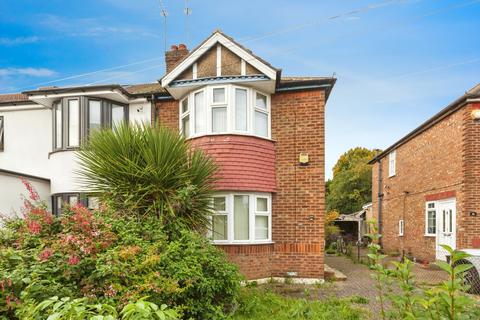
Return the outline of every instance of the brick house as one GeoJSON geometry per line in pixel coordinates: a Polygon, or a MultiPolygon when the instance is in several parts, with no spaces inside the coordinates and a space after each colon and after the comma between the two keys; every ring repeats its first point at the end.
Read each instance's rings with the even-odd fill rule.
{"type": "Polygon", "coordinates": [[[166,74],[156,83],[126,86],[109,85],[68,88],[45,88],[12,95],[0,95],[0,118],[5,148],[0,154],[0,184],[10,186],[9,197],[0,198],[0,211],[14,207],[10,200],[18,189],[18,176],[25,176],[37,183],[43,197],[50,200],[51,207],[57,213],[64,202],[74,203],[79,201],[92,208],[96,205],[95,196],[73,184],[76,166],[74,153],[81,141],[77,133],[83,137],[92,125],[114,126],[117,121],[156,121],[182,133],[194,148],[200,148],[213,157],[220,169],[213,203],[212,230],[210,236],[214,244],[223,249],[249,279],[292,276],[307,281],[316,281],[323,278],[324,250],[324,233],[323,224],[325,199],[324,180],[324,115],[326,102],[336,79],[323,77],[282,77],[281,72],[221,32],[216,31],[191,52],[183,45],[173,46],[166,54],[166,74]],[[21,121],[33,122],[33,129],[23,134],[24,138],[13,141],[13,137],[19,138],[15,131],[21,121]],[[33,117],[43,120],[38,125],[33,117]],[[29,160],[35,153],[36,159],[29,160]]]}
{"type": "Polygon", "coordinates": [[[382,238],[382,244],[387,253],[397,252],[427,262],[446,259],[446,252],[439,245],[446,244],[459,249],[466,250],[476,255],[480,252],[480,86],[477,85],[410,133],[378,155],[370,162],[373,166],[372,183],[373,210],[382,238]]]}

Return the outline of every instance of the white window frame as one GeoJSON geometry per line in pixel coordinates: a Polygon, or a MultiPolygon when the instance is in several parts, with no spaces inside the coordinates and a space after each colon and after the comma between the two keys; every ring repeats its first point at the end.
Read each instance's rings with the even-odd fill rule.
{"type": "Polygon", "coordinates": [[[404,228],[405,226],[403,218],[402,220],[401,218],[398,222],[398,235],[400,236],[404,236],[404,228]]]}
{"type": "MultiPolygon", "coordinates": [[[[230,193],[224,192],[220,192],[213,195],[213,197],[225,197],[226,201],[227,219],[227,240],[212,240],[212,230],[207,234],[214,244],[259,244],[272,243],[272,197],[270,193],[254,193],[236,192],[230,193]],[[249,240],[234,240],[234,196],[249,196],[249,240]],[[267,239],[255,240],[255,217],[258,215],[268,217],[268,235],[267,239]],[[257,198],[266,198],[268,211],[266,212],[257,212],[256,203],[257,205],[257,198]]],[[[213,215],[218,214],[213,212],[213,215]]],[[[217,213],[221,214],[225,213],[217,213]]]]}
{"type": "Polygon", "coordinates": [[[392,177],[396,175],[396,150],[393,150],[393,151],[389,153],[389,157],[388,161],[389,167],[389,177],[392,177]]]}
{"type": "Polygon", "coordinates": [[[230,220],[233,218],[228,213],[232,211],[229,206],[230,204],[228,200],[227,195],[223,194],[215,194],[212,199],[212,205],[213,211],[212,216],[210,220],[212,226],[212,230],[210,230],[209,235],[209,236],[215,244],[216,243],[228,243],[228,240],[230,236],[230,230],[229,226],[230,220]],[[227,224],[227,239],[225,240],[213,240],[213,216],[226,216],[227,224]],[[214,208],[214,203],[213,198],[225,198],[225,211],[215,211],[214,208]]]}
{"type": "Polygon", "coordinates": [[[435,201],[427,201],[425,205],[425,236],[431,237],[435,237],[436,235],[437,230],[438,226],[436,224],[438,211],[437,210],[437,202],[435,201]],[[429,227],[428,229],[429,215],[428,217],[429,211],[435,211],[435,222],[434,220],[435,226],[435,232],[433,233],[429,233],[429,227]],[[432,204],[435,206],[433,208],[429,208],[429,205],[432,204]]]}
{"type": "Polygon", "coordinates": [[[256,124],[255,118],[256,112],[258,112],[262,113],[267,116],[267,136],[265,137],[270,137],[271,126],[270,107],[271,103],[270,102],[270,96],[262,92],[255,90],[253,90],[253,94],[251,96],[252,103],[253,109],[251,113],[252,133],[253,134],[257,136],[263,137],[265,136],[257,135],[255,132],[256,128],[255,127],[255,122],[256,124]],[[257,93],[266,97],[266,109],[261,108],[256,106],[256,99],[257,93]]]}
{"type": "Polygon", "coordinates": [[[186,138],[190,137],[192,133],[192,121],[191,102],[190,96],[186,96],[185,98],[180,100],[179,113],[180,114],[179,121],[179,126],[181,134],[186,138]],[[183,119],[188,116],[189,116],[189,131],[190,135],[189,136],[185,135],[183,125],[183,119]],[[183,102],[187,100],[187,109],[184,113],[183,111],[183,102]]]}
{"type": "Polygon", "coordinates": [[[185,99],[189,99],[190,134],[187,138],[194,138],[207,135],[230,134],[237,134],[254,136],[266,139],[271,139],[271,97],[266,93],[242,86],[227,84],[229,85],[215,85],[207,86],[201,89],[193,91],[183,98],[179,100],[179,126],[180,132],[184,131],[182,120],[188,114],[182,112],[182,103],[185,99]],[[247,131],[236,130],[235,121],[235,90],[238,89],[247,90],[247,131]],[[205,107],[205,114],[203,119],[205,126],[205,132],[196,132],[195,127],[196,118],[195,105],[195,93],[203,92],[205,107]],[[212,110],[217,107],[226,107],[227,118],[226,129],[224,132],[212,132],[212,110]],[[267,117],[267,136],[257,135],[255,132],[255,111],[264,113],[267,117]],[[213,89],[225,88],[225,102],[213,103],[213,89]],[[267,110],[256,107],[256,93],[264,95],[267,100],[267,110]]]}

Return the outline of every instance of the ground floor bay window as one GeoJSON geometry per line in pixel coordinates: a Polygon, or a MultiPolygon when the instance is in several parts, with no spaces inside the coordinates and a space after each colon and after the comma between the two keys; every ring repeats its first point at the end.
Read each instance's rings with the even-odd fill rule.
{"type": "Polygon", "coordinates": [[[271,194],[265,193],[219,193],[212,198],[214,213],[212,216],[210,236],[214,243],[223,244],[241,244],[262,243],[271,242],[271,194]]]}

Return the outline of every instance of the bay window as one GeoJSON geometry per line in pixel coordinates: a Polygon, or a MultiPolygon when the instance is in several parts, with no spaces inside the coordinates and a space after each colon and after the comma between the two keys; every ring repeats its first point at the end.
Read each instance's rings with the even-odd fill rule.
{"type": "Polygon", "coordinates": [[[128,107],[105,99],[92,98],[86,97],[78,97],[74,98],[65,98],[55,102],[53,106],[53,150],[60,150],[70,149],[79,147],[84,139],[93,131],[102,128],[111,128],[116,126],[122,122],[126,122],[128,117],[128,107]]]}
{"type": "Polygon", "coordinates": [[[195,137],[207,134],[217,134],[228,133],[253,135],[266,138],[270,138],[270,97],[251,88],[247,88],[229,84],[221,86],[208,86],[187,95],[184,99],[180,101],[179,110],[179,122],[180,130],[186,138],[195,137]],[[188,101],[192,101],[191,108],[189,104],[188,101]]]}
{"type": "Polygon", "coordinates": [[[83,193],[60,193],[52,196],[53,200],[53,213],[57,216],[61,215],[63,210],[66,205],[71,206],[81,205],[91,210],[95,210],[99,209],[99,198],[96,196],[90,195],[83,193]]]}
{"type": "Polygon", "coordinates": [[[262,243],[267,243],[271,241],[271,194],[243,193],[222,193],[214,196],[212,201],[213,203],[213,213],[211,219],[211,228],[210,237],[214,243],[223,244],[239,244],[262,243]]]}

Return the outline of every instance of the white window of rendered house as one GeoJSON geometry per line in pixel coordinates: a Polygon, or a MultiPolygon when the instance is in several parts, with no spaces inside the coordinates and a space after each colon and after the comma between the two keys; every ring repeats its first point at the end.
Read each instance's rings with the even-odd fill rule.
{"type": "Polygon", "coordinates": [[[404,234],[404,220],[399,220],[398,226],[399,230],[398,233],[399,231],[399,236],[403,236],[404,234]]]}
{"type": "Polygon", "coordinates": [[[437,216],[436,210],[436,206],[435,202],[427,202],[426,205],[425,226],[425,235],[428,236],[435,236],[436,234],[436,214],[437,216]]]}
{"type": "Polygon", "coordinates": [[[67,108],[68,120],[67,124],[68,132],[68,147],[75,147],[79,146],[80,140],[80,105],[78,99],[68,100],[67,108]]]}
{"type": "Polygon", "coordinates": [[[395,150],[391,152],[390,151],[389,158],[389,177],[392,177],[396,175],[396,150],[395,150]]]}

